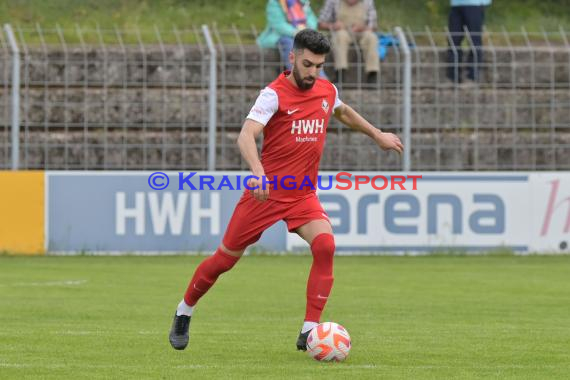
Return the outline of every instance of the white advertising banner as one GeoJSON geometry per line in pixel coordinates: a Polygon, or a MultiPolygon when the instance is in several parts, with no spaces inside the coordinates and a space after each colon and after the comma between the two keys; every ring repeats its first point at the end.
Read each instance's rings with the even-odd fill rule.
{"type": "MultiPolygon", "coordinates": [[[[405,191],[398,185],[381,190],[374,189],[370,183],[362,185],[358,189],[342,190],[334,188],[320,191],[319,196],[335,230],[336,245],[339,251],[358,252],[420,252],[438,250],[486,251],[502,247],[518,251],[527,251],[531,243],[532,222],[529,218],[529,200],[531,195],[528,175],[480,174],[439,174],[424,174],[417,182],[416,191],[409,177],[404,184],[405,191]]],[[[287,241],[288,249],[306,246],[298,236],[290,234],[287,241]]],[[[374,178],[375,173],[354,173],[352,180],[356,175],[374,178]]],[[[377,187],[382,187],[384,180],[379,177],[377,187]]],[[[391,182],[391,176],[384,176],[391,182]]]]}
{"type": "MultiPolygon", "coordinates": [[[[332,225],[338,254],[391,254],[448,251],[484,252],[504,249],[522,253],[567,253],[570,234],[570,173],[510,173],[500,172],[478,173],[401,173],[355,172],[351,173],[321,172],[318,195],[332,225]]],[[[234,208],[244,190],[239,184],[251,173],[245,172],[46,172],[46,247],[48,252],[113,252],[118,253],[211,252],[219,245],[234,208]]],[[[278,222],[264,233],[254,247],[263,252],[288,252],[308,249],[308,245],[296,234],[288,233],[284,223],[278,222]]]]}
{"type": "Polygon", "coordinates": [[[544,174],[531,174],[531,202],[524,207],[529,210],[526,218],[532,226],[531,233],[531,242],[529,250],[535,252],[570,252],[568,246],[570,238],[570,173],[544,173],[544,174]]]}

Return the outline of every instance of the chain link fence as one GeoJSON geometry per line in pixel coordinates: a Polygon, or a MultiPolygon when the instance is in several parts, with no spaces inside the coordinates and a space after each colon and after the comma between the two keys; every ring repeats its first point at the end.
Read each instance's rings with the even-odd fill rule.
{"type": "MultiPolygon", "coordinates": [[[[235,143],[244,119],[260,90],[277,76],[282,68],[277,50],[261,50],[254,43],[259,32],[253,27],[248,30],[212,25],[210,29],[216,51],[217,68],[216,137],[214,147],[208,145],[209,63],[211,55],[200,27],[194,26],[184,30],[104,30],[79,26],[72,30],[13,27],[21,53],[19,161],[20,169],[79,170],[204,170],[208,168],[208,151],[215,148],[216,170],[246,169],[235,143]]],[[[555,33],[485,32],[480,82],[457,85],[446,78],[449,53],[457,59],[457,50],[449,51],[450,33],[406,30],[412,59],[411,170],[570,170],[570,47],[568,35],[563,29],[555,33]]],[[[385,51],[376,83],[366,83],[361,51],[355,45],[349,54],[350,70],[338,87],[342,100],[352,106],[378,128],[402,135],[403,131],[403,59],[398,41],[386,32],[379,48],[385,51]]],[[[401,170],[403,161],[397,154],[381,152],[370,140],[333,120],[330,125],[321,170],[401,170]]],[[[11,51],[5,35],[0,35],[0,167],[7,170],[11,165],[10,121],[11,51]]],[[[329,78],[335,77],[332,53],[324,69],[329,78]]],[[[479,53],[468,35],[464,53],[479,53]]]]}

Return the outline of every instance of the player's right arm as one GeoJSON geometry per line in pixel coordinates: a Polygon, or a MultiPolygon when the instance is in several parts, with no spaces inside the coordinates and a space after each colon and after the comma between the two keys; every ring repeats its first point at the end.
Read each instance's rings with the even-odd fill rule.
{"type": "Polygon", "coordinates": [[[261,201],[265,201],[269,196],[269,189],[262,189],[262,177],[265,176],[264,170],[259,157],[256,142],[257,138],[263,130],[264,125],[256,121],[250,119],[246,119],[243,126],[237,141],[238,146],[242,156],[247,163],[254,176],[259,177],[259,179],[252,178],[248,182],[248,186],[253,187],[259,186],[251,193],[255,198],[261,201]]]}
{"type": "Polygon", "coordinates": [[[261,134],[265,126],[277,111],[278,107],[278,98],[276,93],[273,89],[266,87],[261,91],[254,105],[251,109],[244,123],[237,141],[238,146],[242,156],[249,166],[254,176],[259,177],[259,181],[254,178],[247,182],[250,187],[260,186],[251,193],[255,198],[261,201],[268,199],[269,195],[269,189],[262,189],[262,178],[265,174],[264,169],[259,158],[256,142],[257,137],[261,134]]]}

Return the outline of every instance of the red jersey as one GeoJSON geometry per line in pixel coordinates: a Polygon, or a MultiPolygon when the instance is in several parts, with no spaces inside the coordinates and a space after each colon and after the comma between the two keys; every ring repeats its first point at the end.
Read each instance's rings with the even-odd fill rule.
{"type": "Polygon", "coordinates": [[[327,80],[318,77],[310,90],[301,90],[285,77],[290,73],[286,71],[264,89],[260,93],[247,118],[257,121],[264,125],[264,137],[261,155],[261,163],[269,180],[277,180],[277,183],[269,183],[270,199],[281,201],[289,201],[296,200],[316,191],[317,185],[318,169],[325,142],[328,123],[333,111],[342,104],[338,97],[338,92],[335,86],[327,80]]]}

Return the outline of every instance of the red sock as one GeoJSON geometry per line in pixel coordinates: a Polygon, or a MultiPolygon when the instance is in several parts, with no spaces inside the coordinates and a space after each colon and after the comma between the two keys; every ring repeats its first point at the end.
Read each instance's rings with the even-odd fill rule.
{"type": "Polygon", "coordinates": [[[311,249],[313,257],[313,261],[307,284],[307,300],[305,321],[316,322],[318,323],[332,288],[333,282],[333,259],[335,248],[335,244],[333,235],[327,233],[323,233],[314,238],[311,245],[311,249]]]}
{"type": "Polygon", "coordinates": [[[193,307],[198,301],[210,288],[221,274],[231,269],[239,259],[238,257],[227,254],[218,248],[214,255],[206,259],[198,266],[188,287],[184,296],[185,303],[193,307]]]}

